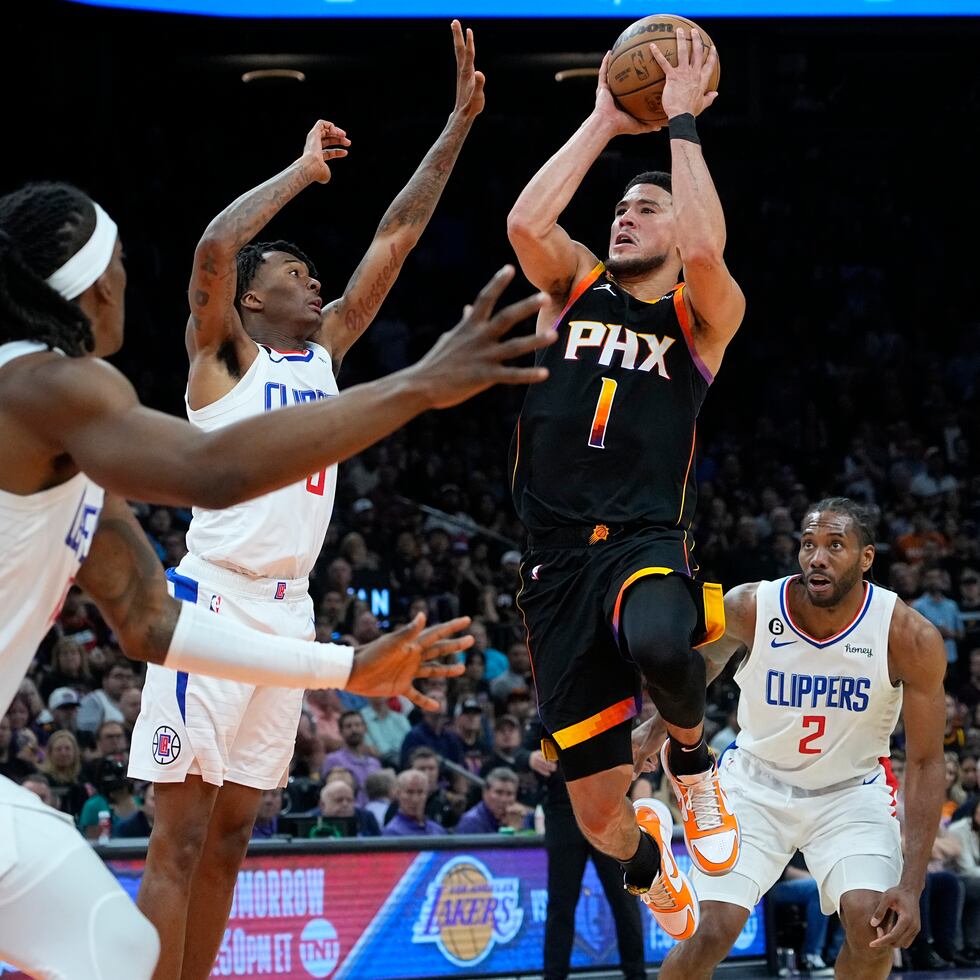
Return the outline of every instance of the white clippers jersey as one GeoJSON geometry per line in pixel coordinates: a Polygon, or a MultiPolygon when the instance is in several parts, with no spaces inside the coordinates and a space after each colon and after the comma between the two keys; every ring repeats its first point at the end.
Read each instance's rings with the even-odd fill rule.
{"type": "Polygon", "coordinates": [[[854,620],[837,635],[820,641],[808,635],[790,619],[786,590],[797,575],[773,582],[762,582],[758,585],[756,627],[751,653],[735,673],[740,692],[737,746],[767,765],[781,781],[803,789],[823,789],[867,774],[877,767],[879,758],[889,754],[889,739],[901,711],[902,689],[890,683],[888,664],[888,634],[897,594],[866,582],[864,600],[854,620]]]}
{"type": "MultiPolygon", "coordinates": [[[[336,488],[337,465],[311,475],[307,480],[223,510],[195,508],[187,537],[188,550],[197,557],[252,576],[280,579],[297,579],[307,577],[320,552],[332,512],[336,488]]],[[[257,357],[235,388],[217,401],[200,410],[186,409],[189,421],[208,432],[260,413],[339,394],[329,355],[324,348],[311,342],[304,350],[278,351],[259,344],[257,357]]]]}
{"type": "MultiPolygon", "coordinates": [[[[34,494],[22,496],[0,490],[0,544],[4,558],[0,566],[0,716],[6,712],[42,640],[59,612],[79,566],[87,554],[102,510],[104,491],[80,472],[64,483],[34,494]]],[[[0,345],[0,368],[17,357],[48,349],[45,345],[24,340],[0,345]]]]}

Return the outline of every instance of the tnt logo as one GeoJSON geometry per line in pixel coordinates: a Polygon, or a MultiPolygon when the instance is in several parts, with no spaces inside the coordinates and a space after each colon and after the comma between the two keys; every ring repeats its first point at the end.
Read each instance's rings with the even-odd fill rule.
{"type": "Polygon", "coordinates": [[[300,937],[299,948],[301,961],[308,974],[316,978],[327,978],[336,967],[340,956],[340,943],[336,929],[330,922],[321,918],[309,920],[300,937]]]}
{"type": "Polygon", "coordinates": [[[152,742],[152,753],[154,761],[161,765],[166,765],[172,763],[178,758],[181,748],[180,738],[177,732],[168,726],[161,726],[155,731],[152,742]]]}
{"type": "Polygon", "coordinates": [[[425,901],[413,928],[412,942],[417,943],[433,942],[448,961],[459,967],[473,966],[486,958],[498,942],[504,944],[513,940],[522,925],[524,912],[519,903],[519,878],[495,878],[481,862],[469,856],[460,856],[446,863],[428,887],[425,901]]]}
{"type": "Polygon", "coordinates": [[[286,581],[279,581],[276,588],[275,599],[278,600],[284,600],[286,593],[286,581]]]}

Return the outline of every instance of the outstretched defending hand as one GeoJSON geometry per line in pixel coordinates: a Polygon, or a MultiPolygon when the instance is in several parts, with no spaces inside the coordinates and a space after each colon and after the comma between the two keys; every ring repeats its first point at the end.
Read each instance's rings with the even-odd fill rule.
{"type": "Polygon", "coordinates": [[[515,325],[537,313],[547,299],[544,294],[538,293],[493,313],[494,305],[514,275],[514,267],[506,264],[481,291],[473,304],[466,307],[461,321],[450,331],[442,335],[434,346],[410,371],[424,384],[431,407],[444,408],[456,405],[498,383],[518,385],[540,382],[548,377],[547,369],[538,367],[520,368],[503,363],[547,346],[555,341],[558,333],[534,334],[503,340],[504,335],[515,325]]]}
{"type": "Polygon", "coordinates": [[[307,136],[301,160],[311,181],[326,183],[331,179],[331,173],[327,161],[341,158],[347,155],[347,147],[352,144],[344,131],[330,122],[321,119],[316,123],[307,136]]]}
{"type": "Polygon", "coordinates": [[[454,111],[470,119],[474,118],[483,110],[485,103],[484,91],[485,77],[481,71],[474,71],[475,47],[472,29],[467,28],[464,37],[460,22],[454,19],[451,24],[453,36],[457,68],[456,89],[456,97],[454,111]]]}
{"type": "Polygon", "coordinates": [[[659,123],[649,123],[641,121],[619,108],[608,86],[607,74],[611,53],[607,51],[599,69],[595,108],[593,112],[593,118],[597,117],[603,125],[610,127],[610,136],[619,135],[632,135],[659,131],[661,127],[659,123]]]}
{"type": "Polygon", "coordinates": [[[689,37],[685,28],[677,27],[675,33],[678,66],[672,66],[657,46],[651,42],[649,46],[654,58],[664,72],[666,79],[662,95],[662,108],[668,118],[687,113],[697,116],[717,99],[718,91],[707,91],[718,61],[717,49],[712,45],[706,57],[701,33],[693,28],[689,37]]]}
{"type": "Polygon", "coordinates": [[[385,697],[404,695],[422,710],[439,711],[439,703],[422,694],[412,686],[412,681],[418,678],[458,676],[464,672],[465,664],[436,664],[431,661],[467,649],[475,641],[471,635],[452,636],[470,625],[470,617],[462,617],[424,630],[425,616],[420,612],[412,622],[361,647],[356,650],[346,690],[368,697],[385,697]]]}

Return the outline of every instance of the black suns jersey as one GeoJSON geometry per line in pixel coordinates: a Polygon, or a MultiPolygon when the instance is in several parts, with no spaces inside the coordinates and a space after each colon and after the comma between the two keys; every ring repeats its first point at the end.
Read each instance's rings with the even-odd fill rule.
{"type": "Polygon", "coordinates": [[[694,463],[697,415],[713,378],[695,351],[681,283],[654,303],[636,299],[619,286],[600,263],[575,288],[556,324],[559,340],[536,355],[536,364],[549,368],[549,380],[529,387],[511,446],[512,493],[517,513],[532,534],[566,526],[639,524],[688,530],[696,502],[694,463]]]}

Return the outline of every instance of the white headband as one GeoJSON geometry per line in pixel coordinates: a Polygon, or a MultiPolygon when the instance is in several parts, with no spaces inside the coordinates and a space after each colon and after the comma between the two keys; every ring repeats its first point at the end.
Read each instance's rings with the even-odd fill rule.
{"type": "Polygon", "coordinates": [[[99,205],[93,201],[96,217],[96,226],[91,236],[82,247],[45,281],[67,300],[73,300],[93,284],[105,271],[111,260],[117,236],[117,225],[99,205]]]}

